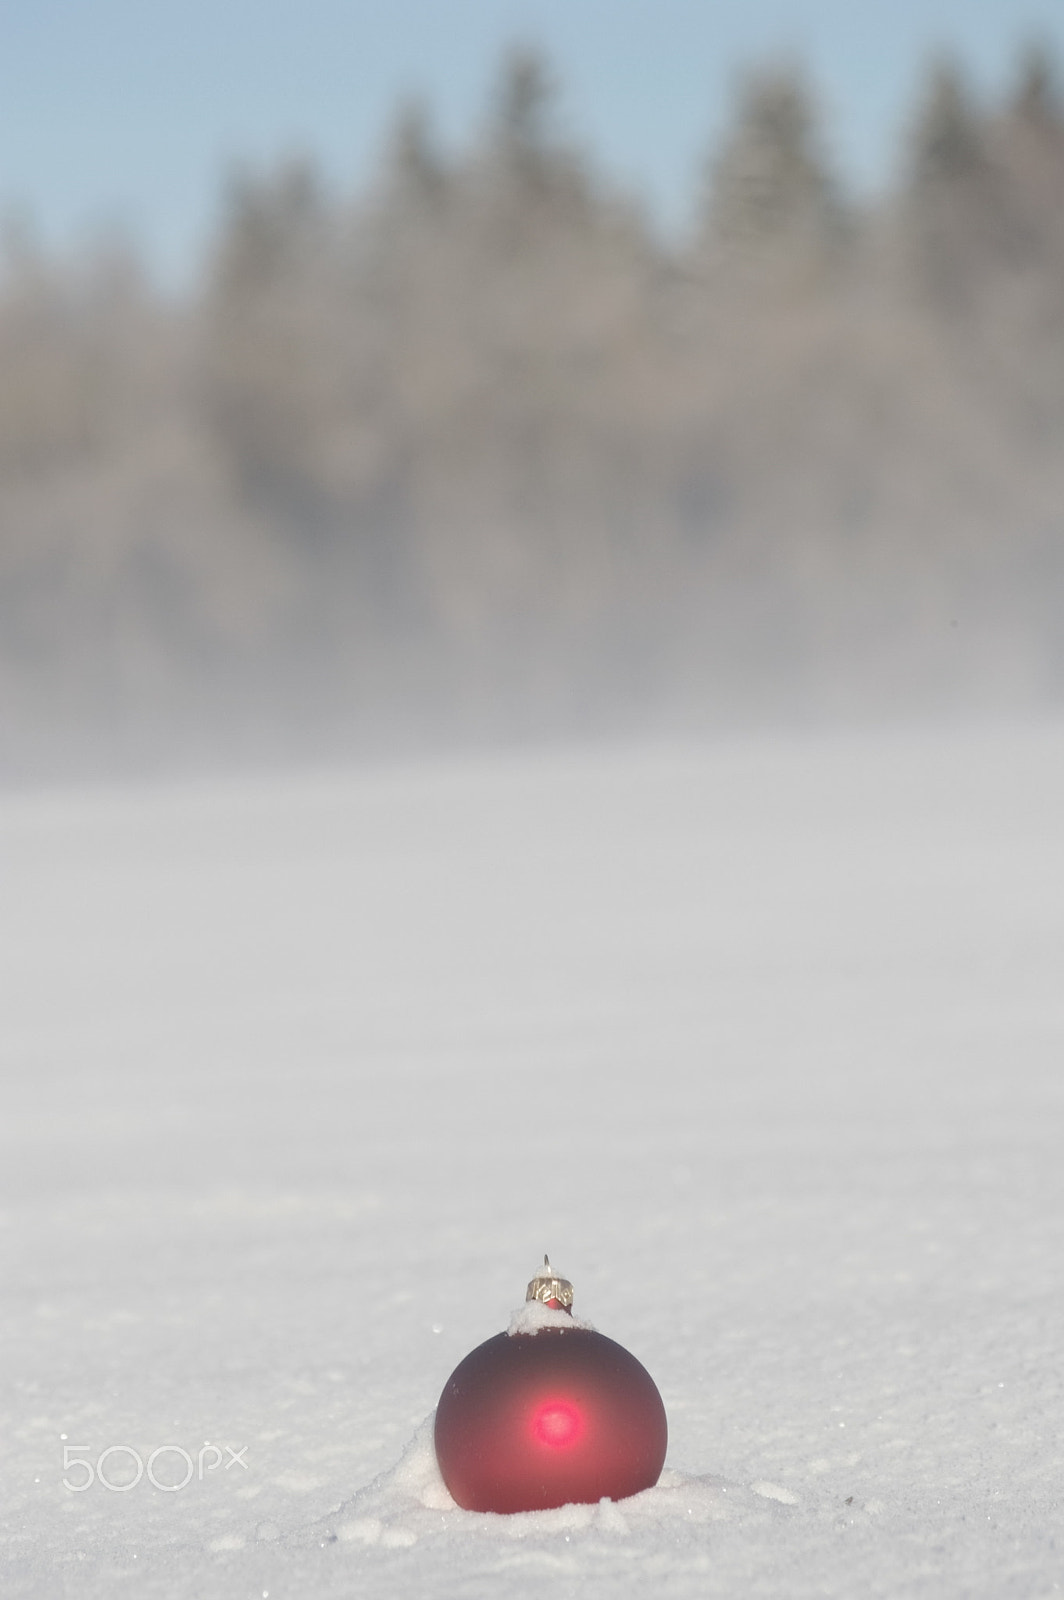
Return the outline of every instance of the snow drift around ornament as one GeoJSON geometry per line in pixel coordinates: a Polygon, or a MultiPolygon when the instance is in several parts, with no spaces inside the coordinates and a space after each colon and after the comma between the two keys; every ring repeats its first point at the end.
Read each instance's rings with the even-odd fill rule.
{"type": "MultiPolygon", "coordinates": [[[[748,1487],[715,1475],[692,1475],[662,1467],[666,1438],[665,1412],[653,1381],[633,1356],[571,1314],[572,1287],[546,1263],[529,1286],[529,1300],[513,1317],[507,1329],[470,1354],[447,1383],[439,1410],[425,1419],[399,1462],[338,1507],[330,1518],[307,1527],[301,1538],[326,1550],[373,1549],[381,1559],[426,1543],[435,1563],[453,1561],[463,1573],[474,1554],[489,1552],[499,1537],[522,1542],[535,1569],[560,1559],[549,1552],[554,1540],[587,1541],[600,1553],[606,1542],[623,1544],[629,1560],[642,1548],[650,1553],[654,1572],[662,1536],[698,1571],[705,1570],[705,1525],[736,1519],[759,1530],[794,1511],[798,1498],[785,1487],[761,1481],[748,1487]],[[467,1508],[453,1492],[456,1482],[441,1469],[441,1420],[450,1388],[471,1359],[484,1351],[516,1350],[518,1375],[526,1373],[527,1351],[538,1348],[553,1380],[545,1392],[514,1406],[510,1357],[502,1356],[505,1394],[498,1407],[483,1406],[496,1437],[490,1460],[510,1449],[512,1464],[487,1483],[489,1494],[509,1497],[510,1506],[467,1508]],[[593,1351],[596,1380],[612,1390],[604,1412],[635,1395],[632,1412],[649,1420],[639,1444],[649,1485],[622,1497],[601,1487],[602,1476],[628,1461],[624,1446],[613,1455],[604,1446],[613,1436],[595,1413],[600,1390],[559,1380],[558,1353],[576,1349],[593,1351]],[[573,1461],[588,1438],[597,1445],[580,1484],[566,1484],[566,1498],[557,1498],[562,1475],[550,1477],[551,1460],[573,1461]],[[527,1472],[529,1459],[539,1461],[540,1477],[533,1478],[528,1509],[512,1509],[515,1480],[527,1472]]],[[[522,1558],[504,1558],[507,1568],[522,1558]]]]}
{"type": "Polygon", "coordinates": [[[762,1482],[749,1487],[716,1475],[694,1475],[664,1468],[656,1485],[621,1502],[576,1503],[545,1510],[498,1516],[465,1511],[456,1505],[441,1477],[433,1442],[435,1415],[428,1415],[398,1462],[342,1505],[333,1516],[307,1530],[308,1538],[323,1548],[403,1552],[426,1543],[440,1553],[434,1558],[464,1571],[472,1553],[491,1549],[493,1540],[506,1536],[520,1545],[549,1551],[555,1539],[618,1542],[634,1550],[657,1551],[663,1538],[694,1561],[701,1560],[707,1526],[736,1521],[766,1537],[765,1530],[780,1518],[793,1514],[795,1497],[780,1487],[762,1482]]]}
{"type": "Polygon", "coordinates": [[[525,1309],[513,1315],[509,1328],[476,1348],[460,1363],[446,1383],[435,1415],[434,1446],[442,1478],[455,1502],[466,1510],[513,1514],[574,1504],[624,1500],[658,1483],[667,1448],[667,1421],[660,1395],[649,1373],[625,1348],[572,1317],[573,1285],[553,1272],[547,1259],[528,1286],[525,1309]]]}

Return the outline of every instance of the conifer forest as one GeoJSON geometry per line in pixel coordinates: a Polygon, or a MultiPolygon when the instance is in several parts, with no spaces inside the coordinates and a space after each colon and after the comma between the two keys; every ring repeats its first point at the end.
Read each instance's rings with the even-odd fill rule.
{"type": "Polygon", "coordinates": [[[739,719],[849,717],[928,709],[1038,709],[1064,698],[1064,117],[1051,58],[1030,49],[1000,103],[985,104],[948,57],[930,63],[913,99],[889,189],[871,198],[851,195],[833,166],[831,137],[800,65],[768,65],[738,86],[726,132],[706,153],[686,228],[665,238],[641,204],[565,137],[549,63],[518,49],[502,64],[475,141],[443,150],[426,106],[399,108],[371,183],[339,193],[307,158],[228,177],[211,247],[191,288],[164,293],[130,247],[108,241],[74,251],[41,247],[30,226],[7,223],[0,280],[0,771],[11,776],[182,751],[319,753],[412,738],[480,738],[641,726],[710,727],[739,719]]]}

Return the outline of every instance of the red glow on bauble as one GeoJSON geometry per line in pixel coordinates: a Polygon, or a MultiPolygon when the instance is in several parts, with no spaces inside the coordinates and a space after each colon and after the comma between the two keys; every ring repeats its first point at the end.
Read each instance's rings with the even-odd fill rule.
{"type": "Polygon", "coordinates": [[[564,1401],[549,1401],[535,1409],[532,1420],[532,1431],[535,1438],[541,1443],[554,1448],[565,1448],[574,1444],[582,1431],[582,1416],[577,1407],[564,1401]]]}
{"type": "Polygon", "coordinates": [[[457,1367],[443,1390],[435,1417],[435,1447],[442,1476],[454,1500],[465,1509],[508,1513],[627,1497],[656,1484],[665,1459],[668,1426],[660,1394],[647,1371],[622,1345],[575,1323],[571,1326],[544,1326],[534,1333],[498,1334],[474,1350],[457,1367]]]}

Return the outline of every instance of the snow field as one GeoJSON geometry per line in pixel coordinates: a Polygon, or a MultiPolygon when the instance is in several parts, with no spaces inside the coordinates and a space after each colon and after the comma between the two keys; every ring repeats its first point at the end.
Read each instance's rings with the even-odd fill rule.
{"type": "Polygon", "coordinates": [[[1062,1584],[1062,1377],[1064,934],[1064,730],[1052,724],[528,753],[387,770],[7,796],[0,800],[3,1333],[1,1589],[5,1596],[518,1596],[546,1578],[557,1595],[1048,1597],[1062,1584]],[[631,1501],[509,1518],[481,1517],[448,1506],[423,1429],[446,1377],[470,1347],[502,1328],[545,1249],[576,1284],[576,1311],[633,1351],[658,1381],[670,1419],[670,1452],[662,1484],[631,1501]],[[161,1447],[154,1471],[164,1485],[194,1470],[180,1491],[131,1477],[161,1447]]]}

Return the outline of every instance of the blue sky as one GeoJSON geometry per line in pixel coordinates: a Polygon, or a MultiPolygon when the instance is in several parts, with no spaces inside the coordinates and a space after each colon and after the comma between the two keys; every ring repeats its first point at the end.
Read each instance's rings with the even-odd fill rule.
{"type": "Polygon", "coordinates": [[[248,0],[0,0],[0,209],[29,211],[47,242],[64,244],[95,228],[117,225],[131,233],[161,276],[174,284],[190,279],[216,213],[222,172],[234,161],[266,162],[294,149],[313,152],[333,182],[348,189],[367,179],[397,100],[420,93],[432,103],[444,142],[457,145],[472,135],[481,119],[500,54],[510,40],[538,42],[548,50],[562,82],[564,123],[623,181],[647,195],[664,226],[680,227],[702,159],[727,115],[736,72],[776,54],[799,54],[820,91],[839,167],[861,189],[883,185],[925,57],[936,47],[953,48],[983,94],[1000,93],[1012,76],[1018,47],[1031,36],[1046,38],[1064,60],[1064,2],[1053,0],[747,0],[740,5],[684,0],[248,0]]]}

